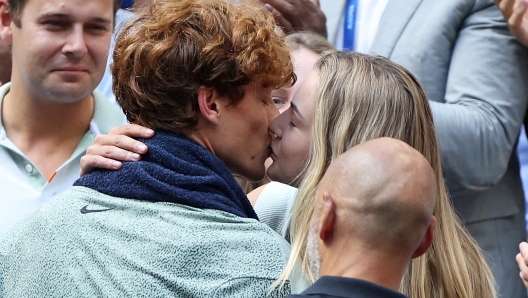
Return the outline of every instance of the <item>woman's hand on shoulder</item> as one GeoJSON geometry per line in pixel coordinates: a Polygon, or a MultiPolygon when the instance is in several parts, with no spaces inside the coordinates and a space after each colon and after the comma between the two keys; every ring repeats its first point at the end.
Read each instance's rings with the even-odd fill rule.
{"type": "Polygon", "coordinates": [[[88,147],[85,155],[81,159],[81,171],[80,175],[82,176],[92,171],[97,168],[116,170],[122,167],[121,161],[139,161],[142,154],[146,153],[148,149],[146,145],[132,138],[150,138],[154,135],[154,131],[136,124],[128,124],[128,125],[116,127],[110,130],[108,134],[102,134],[95,137],[94,144],[88,147]]]}

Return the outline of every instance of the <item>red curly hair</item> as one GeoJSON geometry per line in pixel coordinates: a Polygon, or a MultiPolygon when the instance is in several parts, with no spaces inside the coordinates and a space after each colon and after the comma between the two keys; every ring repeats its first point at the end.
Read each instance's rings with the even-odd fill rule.
{"type": "Polygon", "coordinates": [[[128,120],[153,129],[166,129],[180,133],[186,133],[196,128],[199,111],[197,101],[197,96],[200,86],[212,87],[221,95],[227,95],[234,104],[238,103],[244,95],[242,87],[252,82],[268,87],[278,88],[291,85],[296,81],[288,49],[284,42],[284,35],[276,26],[272,15],[261,5],[244,0],[233,3],[223,0],[154,0],[148,10],[139,11],[137,17],[124,27],[117,40],[111,69],[113,76],[113,91],[128,120]]]}

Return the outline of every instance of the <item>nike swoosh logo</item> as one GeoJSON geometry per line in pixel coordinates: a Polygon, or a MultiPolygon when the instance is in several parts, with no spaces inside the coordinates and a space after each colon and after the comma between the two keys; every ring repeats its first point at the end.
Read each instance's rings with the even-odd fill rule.
{"type": "Polygon", "coordinates": [[[90,210],[86,208],[90,205],[87,205],[82,208],[81,208],[80,212],[83,214],[93,213],[97,212],[101,212],[108,211],[113,209],[115,208],[101,209],[96,209],[90,210]]]}

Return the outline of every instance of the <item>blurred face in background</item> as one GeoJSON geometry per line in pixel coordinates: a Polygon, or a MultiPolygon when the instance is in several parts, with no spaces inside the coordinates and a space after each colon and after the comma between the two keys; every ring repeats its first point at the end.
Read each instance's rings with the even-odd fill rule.
{"type": "Polygon", "coordinates": [[[312,70],[315,63],[319,58],[319,55],[311,50],[301,45],[290,53],[294,67],[295,73],[297,77],[296,83],[292,86],[288,88],[283,88],[272,91],[272,98],[280,113],[284,112],[290,107],[290,103],[293,99],[294,95],[306,79],[308,75],[312,70]]]}

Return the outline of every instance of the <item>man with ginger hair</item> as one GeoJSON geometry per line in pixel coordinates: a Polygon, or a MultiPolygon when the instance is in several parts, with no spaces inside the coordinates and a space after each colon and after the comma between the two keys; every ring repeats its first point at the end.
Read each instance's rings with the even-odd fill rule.
{"type": "Polygon", "coordinates": [[[436,186],[434,173],[427,160],[417,151],[405,143],[398,140],[387,138],[380,138],[357,145],[333,161],[322,180],[316,194],[315,209],[308,241],[308,255],[316,278],[320,277],[315,284],[299,295],[291,295],[296,297],[406,297],[398,291],[402,277],[412,258],[422,255],[432,243],[436,220],[433,214],[436,197],[436,186]]]}
{"type": "Polygon", "coordinates": [[[141,297],[284,297],[301,284],[292,279],[282,287],[269,288],[282,272],[289,255],[289,246],[281,236],[259,221],[249,201],[235,180],[233,173],[252,180],[261,180],[265,173],[264,162],[270,155],[269,123],[279,113],[271,98],[272,89],[291,85],[295,79],[288,49],[281,33],[277,31],[273,17],[264,7],[255,7],[251,1],[197,0],[155,0],[148,10],[137,11],[135,20],[123,28],[116,42],[112,70],[116,98],[129,120],[156,131],[154,138],[144,140],[149,150],[138,162],[124,163],[120,171],[96,171],[82,177],[69,189],[46,204],[35,213],[18,224],[0,245],[0,297],[136,296],[141,297]]]}

